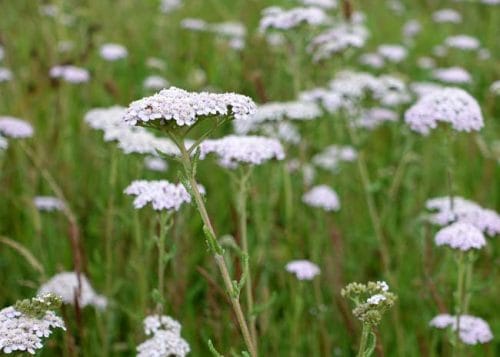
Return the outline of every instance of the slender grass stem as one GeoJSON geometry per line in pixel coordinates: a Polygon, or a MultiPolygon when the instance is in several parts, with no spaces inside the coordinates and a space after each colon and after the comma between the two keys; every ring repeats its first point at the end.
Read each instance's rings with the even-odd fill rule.
{"type": "MultiPolygon", "coordinates": [[[[237,207],[239,218],[239,229],[243,253],[248,257],[250,257],[248,240],[247,217],[248,182],[251,174],[251,167],[243,167],[238,182],[237,207]]],[[[243,268],[245,272],[246,276],[245,293],[246,299],[247,313],[251,337],[255,348],[258,348],[257,340],[256,317],[253,313],[254,307],[254,302],[252,288],[253,287],[252,282],[249,259],[245,259],[243,268]]]]}

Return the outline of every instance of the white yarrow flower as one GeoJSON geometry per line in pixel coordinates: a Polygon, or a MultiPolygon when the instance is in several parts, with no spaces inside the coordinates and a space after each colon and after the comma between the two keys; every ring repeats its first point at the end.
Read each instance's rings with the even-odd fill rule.
{"type": "Polygon", "coordinates": [[[168,357],[173,356],[180,357],[184,357],[190,352],[190,348],[188,344],[181,336],[181,326],[179,322],[166,315],[160,316],[156,315],[146,316],[143,323],[146,335],[153,335],[152,337],[141,344],[137,348],[137,357],[168,357]]]}
{"type": "Polygon", "coordinates": [[[380,294],[376,294],[367,299],[367,303],[371,305],[377,305],[382,301],[386,300],[386,298],[384,295],[380,294]]]}
{"type": "Polygon", "coordinates": [[[259,136],[242,136],[230,135],[220,139],[206,140],[201,143],[200,148],[200,158],[204,159],[208,154],[213,153],[218,156],[220,164],[227,168],[234,168],[239,164],[259,165],[271,159],[284,160],[285,154],[282,145],[278,140],[259,136]]]}
{"type": "Polygon", "coordinates": [[[153,156],[149,156],[144,159],[144,163],[146,168],[152,171],[164,172],[168,170],[168,165],[166,161],[158,157],[153,156]]]}
{"type": "Polygon", "coordinates": [[[303,195],[302,200],[304,203],[312,207],[322,208],[326,211],[337,211],[341,208],[340,201],[336,192],[328,186],[324,185],[320,185],[314,187],[309,191],[303,195]]]}
{"type": "Polygon", "coordinates": [[[0,116],[0,134],[4,135],[4,136],[17,139],[26,138],[32,137],[34,132],[33,127],[27,121],[20,119],[8,116],[0,116]]]}
{"type": "Polygon", "coordinates": [[[86,69],[70,65],[59,65],[51,68],[49,73],[52,78],[60,79],[69,83],[77,84],[81,83],[88,82],[90,78],[90,74],[86,69]]]}
{"type": "MultiPolygon", "coordinates": [[[[462,342],[468,345],[484,344],[493,340],[493,334],[487,322],[480,318],[469,315],[461,315],[459,319],[459,337],[462,342]]],[[[457,317],[446,314],[439,314],[430,321],[429,325],[438,329],[450,328],[455,332],[457,329],[457,317]]]]}
{"type": "Polygon", "coordinates": [[[107,61],[115,61],[126,58],[128,55],[128,53],[127,49],[123,46],[119,44],[113,43],[106,43],[108,44],[103,44],[100,48],[100,56],[107,61]]]}
{"type": "Polygon", "coordinates": [[[321,25],[326,23],[330,20],[324,10],[318,7],[298,7],[286,10],[276,6],[272,6],[264,9],[262,12],[262,17],[259,26],[260,31],[265,31],[269,29],[286,30],[305,24],[313,26],[321,25]]]}
{"type": "Polygon", "coordinates": [[[457,88],[445,88],[438,91],[434,91],[422,97],[419,101],[406,111],[405,116],[405,121],[413,130],[425,135],[429,133],[431,129],[435,129],[439,122],[449,123],[456,131],[479,131],[484,125],[483,117],[479,106],[476,100],[464,90],[457,88]]]}
{"type": "Polygon", "coordinates": [[[62,298],[63,303],[74,305],[77,298],[80,307],[84,307],[90,305],[102,310],[106,308],[107,304],[107,298],[96,293],[87,278],[84,274],[80,274],[80,291],[79,286],[78,276],[76,272],[62,272],[54,276],[40,287],[37,294],[40,295],[51,293],[62,298]]]}
{"type": "Polygon", "coordinates": [[[433,71],[433,76],[435,79],[445,83],[454,84],[466,84],[472,82],[472,77],[468,71],[460,67],[451,67],[447,68],[438,68],[433,71]]]}
{"type": "Polygon", "coordinates": [[[298,280],[312,280],[316,276],[320,274],[320,268],[315,264],[307,260],[295,260],[286,264],[286,271],[295,275],[298,280]]]}
{"type": "MultiPolygon", "coordinates": [[[[191,202],[191,197],[185,188],[181,183],[177,184],[173,184],[165,180],[150,181],[144,180],[135,180],[124,190],[124,194],[136,196],[133,203],[135,208],[138,209],[142,208],[149,203],[151,204],[154,210],[171,210],[178,211],[183,204],[191,202]]],[[[203,187],[199,185],[199,189],[203,194],[204,190],[203,187]]]]}
{"type": "Polygon", "coordinates": [[[5,82],[12,80],[13,76],[12,71],[9,69],[4,67],[0,67],[0,83],[5,82]]]}
{"type": "Polygon", "coordinates": [[[219,94],[204,92],[199,93],[186,91],[175,87],[170,87],[169,89],[165,89],[154,95],[132,102],[129,106],[123,118],[124,122],[133,125],[155,121],[161,124],[166,124],[173,121],[180,126],[192,126],[200,117],[228,115],[233,115],[235,119],[245,119],[251,116],[255,110],[255,105],[249,97],[233,93],[227,93],[219,94]]]}
{"type": "Polygon", "coordinates": [[[49,211],[47,212],[56,211],[60,211],[64,210],[65,206],[63,201],[56,197],[48,196],[38,196],[33,199],[33,202],[36,208],[40,211],[49,211]]]}
{"type": "Polygon", "coordinates": [[[446,245],[454,249],[465,251],[473,249],[479,249],[486,245],[486,241],[482,232],[472,224],[460,222],[456,222],[447,227],[441,229],[435,236],[435,241],[438,246],[446,245]]]}

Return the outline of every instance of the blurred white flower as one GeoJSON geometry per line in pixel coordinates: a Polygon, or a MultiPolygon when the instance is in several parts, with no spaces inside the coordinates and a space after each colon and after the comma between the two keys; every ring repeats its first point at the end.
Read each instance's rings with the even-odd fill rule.
{"type": "Polygon", "coordinates": [[[344,51],[350,48],[360,48],[364,46],[369,35],[367,28],[363,25],[359,24],[344,23],[340,23],[334,25],[327,30],[314,37],[307,47],[307,51],[313,54],[313,60],[316,62],[331,57],[331,56],[344,51]]]}
{"type": "Polygon", "coordinates": [[[355,126],[371,130],[375,129],[385,122],[396,122],[400,116],[395,111],[385,108],[373,108],[363,112],[361,116],[353,120],[351,124],[355,126]]]}
{"type": "Polygon", "coordinates": [[[156,57],[148,57],[146,61],[146,65],[150,68],[155,69],[162,71],[166,69],[166,64],[164,60],[156,57]]]}
{"type": "Polygon", "coordinates": [[[27,121],[20,119],[8,116],[0,116],[0,134],[1,134],[7,137],[19,139],[32,137],[34,133],[33,127],[27,121]]]}
{"type": "Polygon", "coordinates": [[[482,232],[472,224],[461,222],[457,222],[438,231],[435,237],[435,243],[439,246],[446,245],[454,249],[465,251],[472,249],[479,249],[486,245],[486,241],[482,232]]]}
{"type": "Polygon", "coordinates": [[[51,68],[49,73],[52,78],[60,79],[69,83],[77,84],[81,83],[88,82],[90,78],[90,74],[86,69],[70,65],[59,65],[51,68]]]}
{"type": "Polygon", "coordinates": [[[284,160],[285,154],[282,145],[278,140],[259,136],[244,136],[230,135],[220,139],[206,140],[201,143],[200,148],[200,158],[204,159],[208,154],[213,153],[217,155],[221,166],[228,168],[235,168],[239,164],[259,165],[271,159],[284,160]]]}
{"type": "Polygon", "coordinates": [[[405,121],[413,130],[422,134],[427,135],[431,129],[435,129],[440,122],[450,123],[454,130],[470,132],[471,131],[478,131],[484,126],[484,122],[480,107],[475,99],[464,90],[450,87],[439,90],[433,91],[419,99],[416,103],[405,112],[405,121]]]}
{"type": "Polygon", "coordinates": [[[454,35],[454,36],[447,37],[445,41],[445,45],[449,47],[458,49],[463,50],[470,51],[479,49],[480,45],[480,43],[478,39],[474,37],[467,35],[454,35]]]}
{"type": "Polygon", "coordinates": [[[79,283],[78,274],[74,272],[62,272],[54,276],[40,287],[37,294],[40,295],[51,293],[62,298],[63,303],[74,305],[77,300],[80,307],[84,307],[90,305],[102,310],[105,309],[108,303],[106,297],[97,294],[84,274],[80,274],[80,290],[79,287],[79,283]]]}
{"type": "Polygon", "coordinates": [[[398,63],[404,60],[407,56],[408,52],[406,48],[400,45],[394,44],[383,44],[378,47],[378,53],[384,58],[388,61],[396,63],[398,63]]]}
{"type": "Polygon", "coordinates": [[[498,96],[499,94],[500,96],[500,80],[496,80],[498,81],[494,81],[490,86],[489,89],[491,93],[498,96]]]}
{"type": "Polygon", "coordinates": [[[60,211],[64,209],[65,207],[64,202],[57,198],[58,197],[46,196],[38,196],[33,199],[33,202],[36,208],[40,211],[49,211],[47,212],[56,211],[60,211]]]}
{"type": "Polygon", "coordinates": [[[326,23],[330,20],[324,10],[318,7],[297,7],[287,10],[281,8],[277,6],[274,6],[263,9],[259,27],[260,31],[265,31],[269,29],[286,30],[305,24],[313,26],[316,25],[321,25],[326,23]]]}
{"type": "Polygon", "coordinates": [[[167,14],[176,10],[182,7],[183,5],[182,0],[161,0],[160,5],[160,11],[165,14],[167,14]]]}
{"type": "MultiPolygon", "coordinates": [[[[468,345],[484,344],[493,340],[493,335],[487,322],[480,318],[469,315],[461,315],[458,323],[459,337],[462,342],[468,345]]],[[[441,314],[432,319],[429,324],[430,326],[442,329],[450,327],[453,331],[457,331],[457,317],[446,314],[441,314]]]]}
{"type": "Polygon", "coordinates": [[[380,54],[376,53],[365,53],[360,56],[358,60],[359,63],[368,67],[375,69],[379,69],[383,67],[384,67],[385,63],[384,59],[380,54]]]}
{"type": "Polygon", "coordinates": [[[437,11],[436,11],[432,14],[432,18],[434,22],[439,23],[460,23],[462,20],[462,16],[458,11],[451,9],[442,9],[437,11]]]}
{"type": "Polygon", "coordinates": [[[407,38],[411,38],[416,36],[417,34],[421,32],[422,28],[422,27],[419,21],[415,19],[411,19],[406,22],[403,27],[403,35],[407,38]]]}
{"type": "Polygon", "coordinates": [[[340,210],[341,204],[338,196],[336,192],[327,185],[319,185],[314,187],[309,191],[305,193],[302,197],[302,201],[309,206],[314,207],[321,208],[326,211],[336,211],[340,210]]]}
{"type": "Polygon", "coordinates": [[[415,82],[410,84],[410,88],[413,93],[417,95],[418,99],[434,91],[438,91],[443,89],[444,87],[441,85],[436,83],[430,82],[415,82]]]}
{"type": "Polygon", "coordinates": [[[196,18],[186,18],[181,21],[180,25],[182,28],[194,31],[203,31],[207,29],[208,25],[204,20],[196,18]]]}
{"type": "Polygon", "coordinates": [[[305,6],[311,6],[318,7],[326,9],[333,9],[338,7],[338,1],[336,0],[300,0],[301,4],[305,6]]]}
{"type": "Polygon", "coordinates": [[[351,162],[357,160],[357,152],[353,147],[349,146],[344,146],[332,145],[327,147],[319,153],[313,156],[312,161],[315,165],[326,170],[334,172],[338,171],[338,168],[341,162],[351,162]]]}
{"type": "Polygon", "coordinates": [[[0,151],[2,150],[6,150],[8,147],[8,142],[6,138],[4,138],[1,134],[0,137],[0,151]]]}
{"type": "Polygon", "coordinates": [[[143,83],[143,87],[147,89],[156,90],[160,90],[165,88],[169,86],[169,82],[164,77],[157,75],[151,75],[146,78],[143,83]]]}
{"type": "Polygon", "coordinates": [[[316,276],[320,274],[320,270],[317,265],[307,260],[295,260],[286,264],[286,271],[291,273],[296,276],[298,280],[312,280],[316,276]]]}
{"type": "Polygon", "coordinates": [[[149,156],[144,159],[144,163],[146,168],[152,171],[164,172],[168,170],[168,165],[166,161],[158,157],[153,156],[149,156]]]}
{"type": "Polygon", "coordinates": [[[12,80],[13,76],[12,71],[9,69],[4,67],[0,67],[0,83],[5,82],[12,80]]]}
{"type": "Polygon", "coordinates": [[[119,44],[113,43],[106,43],[108,44],[103,44],[100,48],[100,56],[104,59],[108,61],[115,61],[126,58],[128,55],[128,53],[127,49],[123,46],[119,44]]]}
{"type": "Polygon", "coordinates": [[[453,197],[453,210],[450,197],[446,196],[431,199],[426,201],[426,208],[432,211],[437,211],[430,215],[429,219],[431,223],[442,226],[445,226],[455,221],[468,223],[473,225],[486,234],[492,236],[500,234],[500,215],[493,210],[484,208],[472,201],[456,196],[453,197]]]}

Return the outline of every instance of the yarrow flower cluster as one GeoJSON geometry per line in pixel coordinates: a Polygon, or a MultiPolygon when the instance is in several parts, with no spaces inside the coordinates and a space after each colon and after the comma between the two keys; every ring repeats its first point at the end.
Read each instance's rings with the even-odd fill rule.
{"type": "Polygon", "coordinates": [[[432,211],[437,211],[430,215],[429,219],[431,223],[444,226],[456,221],[472,224],[482,232],[491,236],[500,234],[500,215],[496,212],[490,209],[483,208],[478,204],[472,201],[456,196],[453,197],[453,206],[450,197],[445,197],[440,197],[427,200],[426,204],[426,208],[432,211]]]}
{"type": "Polygon", "coordinates": [[[38,196],[33,199],[33,202],[36,208],[40,211],[60,211],[64,210],[65,206],[64,202],[59,199],[60,198],[49,196],[38,196]]]}
{"type": "Polygon", "coordinates": [[[479,249],[486,245],[486,241],[482,232],[472,224],[461,222],[456,222],[447,227],[441,229],[435,236],[435,241],[438,246],[446,245],[454,249],[465,251],[473,249],[479,249]]]}
{"type": "Polygon", "coordinates": [[[383,315],[389,308],[393,306],[397,298],[395,294],[389,292],[389,288],[386,282],[382,281],[376,282],[368,282],[367,284],[355,283],[351,283],[341,290],[341,295],[346,298],[349,298],[355,305],[353,313],[362,323],[371,327],[376,326],[380,323],[383,315]]]}
{"type": "Polygon", "coordinates": [[[289,102],[270,102],[258,106],[254,114],[246,120],[236,120],[233,122],[236,133],[241,134],[246,134],[257,130],[262,127],[262,124],[266,122],[278,122],[286,119],[293,120],[312,120],[321,116],[322,112],[319,106],[313,102],[309,101],[291,101],[289,102]]]}
{"type": "Polygon", "coordinates": [[[378,48],[378,53],[384,58],[390,62],[398,63],[404,60],[407,56],[408,52],[406,48],[400,45],[394,44],[383,44],[385,45],[380,45],[378,48]]]}
{"type": "Polygon", "coordinates": [[[398,115],[395,111],[385,108],[373,108],[363,112],[361,116],[356,119],[352,120],[352,125],[370,130],[374,130],[382,124],[386,122],[396,122],[398,119],[398,115]]]}
{"type": "Polygon", "coordinates": [[[153,335],[151,338],[141,344],[137,348],[137,357],[149,357],[153,356],[158,357],[170,357],[168,356],[182,357],[186,356],[190,351],[189,345],[181,336],[181,326],[179,322],[168,316],[151,315],[145,318],[144,323],[144,328],[146,335],[153,335]]]}
{"type": "Polygon", "coordinates": [[[349,146],[344,146],[332,145],[327,147],[321,152],[312,157],[312,161],[315,165],[324,169],[334,172],[338,171],[339,165],[342,162],[351,162],[357,159],[357,152],[353,147],[349,146]]]}
{"type": "Polygon", "coordinates": [[[449,328],[453,331],[457,331],[457,322],[458,322],[459,333],[459,337],[462,342],[468,345],[484,344],[493,340],[493,334],[487,322],[481,318],[469,315],[461,315],[457,321],[457,316],[453,316],[448,314],[440,314],[433,318],[429,323],[430,326],[441,329],[449,328]]]}
{"type": "Polygon", "coordinates": [[[146,168],[152,171],[164,172],[167,171],[168,165],[166,161],[158,157],[153,156],[149,156],[144,159],[144,163],[146,168]]]}
{"type": "Polygon", "coordinates": [[[320,185],[314,187],[309,191],[303,195],[302,200],[304,203],[312,207],[321,208],[326,211],[337,211],[341,208],[340,201],[336,192],[328,186],[324,185],[320,185]]]}
{"type": "MultiPolygon", "coordinates": [[[[148,154],[155,156],[161,153],[171,156],[176,156],[181,154],[176,146],[170,139],[156,137],[144,128],[138,127],[133,127],[124,123],[122,119],[124,114],[126,113],[126,109],[118,106],[108,108],[98,108],[90,110],[85,116],[85,120],[92,128],[104,131],[104,141],[118,141],[118,147],[127,154],[133,153],[148,154]]],[[[193,142],[186,140],[187,145],[193,142]]]]}
{"type": "Polygon", "coordinates": [[[0,133],[7,137],[19,139],[32,137],[34,132],[33,127],[27,121],[20,119],[8,116],[2,116],[0,119],[0,133]]]}
{"type": "Polygon", "coordinates": [[[51,77],[57,79],[61,79],[69,83],[77,84],[81,83],[88,82],[90,78],[90,74],[86,69],[70,65],[59,65],[51,68],[49,73],[51,77]]]}
{"type": "Polygon", "coordinates": [[[4,67],[0,67],[0,83],[10,81],[13,77],[12,71],[9,69],[4,67]]]}
{"type": "Polygon", "coordinates": [[[287,272],[294,274],[298,280],[312,280],[316,276],[320,274],[320,268],[315,264],[307,260],[295,260],[286,264],[285,268],[287,272]]]}
{"type": "Polygon", "coordinates": [[[462,16],[458,11],[451,9],[442,9],[433,13],[432,16],[433,21],[437,23],[460,23],[462,20],[462,16]]]}
{"type": "Polygon", "coordinates": [[[454,36],[447,37],[445,41],[445,45],[449,47],[458,49],[462,50],[471,51],[479,49],[480,45],[480,43],[478,39],[474,37],[467,35],[454,35],[454,36]]]}
{"type": "Polygon", "coordinates": [[[143,87],[147,89],[156,90],[160,90],[169,86],[169,84],[168,80],[161,76],[157,75],[151,75],[146,78],[143,82],[143,87]]]}
{"type": "MultiPolygon", "coordinates": [[[[133,203],[135,208],[138,209],[142,208],[149,203],[151,204],[154,210],[171,210],[178,211],[183,204],[191,202],[191,197],[184,186],[181,184],[174,184],[164,180],[151,181],[143,180],[135,180],[124,190],[124,194],[136,196],[133,203]]],[[[198,187],[200,192],[204,193],[204,188],[199,185],[198,187]]]]}
{"type": "Polygon", "coordinates": [[[420,100],[405,112],[405,122],[409,125],[411,129],[421,134],[427,135],[431,129],[435,129],[439,122],[449,123],[456,131],[479,131],[484,125],[483,117],[479,106],[476,100],[464,90],[457,88],[445,88],[438,91],[434,91],[424,96],[420,100]]]}
{"type": "Polygon", "coordinates": [[[233,93],[227,93],[219,94],[204,92],[199,93],[186,91],[175,87],[170,87],[169,89],[165,89],[154,95],[131,103],[122,120],[131,125],[137,125],[152,122],[158,123],[162,125],[173,121],[179,126],[191,126],[196,123],[200,117],[204,117],[218,115],[232,115],[236,119],[246,119],[252,115],[255,110],[255,105],[249,97],[233,93]]]}
{"type": "Polygon", "coordinates": [[[200,158],[203,159],[210,153],[214,153],[218,156],[220,164],[227,168],[234,168],[239,164],[259,165],[271,159],[282,160],[286,157],[282,145],[278,140],[259,136],[242,136],[230,135],[220,139],[208,140],[203,141],[200,146],[200,158]]]}
{"type": "Polygon", "coordinates": [[[260,31],[265,31],[269,29],[286,30],[305,24],[314,26],[315,25],[321,25],[328,22],[329,18],[323,9],[316,7],[298,7],[286,10],[276,6],[272,6],[264,9],[262,12],[262,17],[259,26],[260,31]]]}
{"type": "Polygon", "coordinates": [[[61,297],[63,303],[74,305],[77,300],[80,307],[83,307],[91,305],[99,309],[105,309],[107,305],[107,299],[103,296],[96,293],[85,275],[81,273],[79,278],[77,272],[62,272],[54,276],[40,287],[38,291],[38,295],[41,295],[50,293],[61,297]]]}
{"type": "Polygon", "coordinates": [[[472,77],[468,71],[460,67],[450,67],[448,68],[438,68],[433,71],[433,77],[438,80],[445,83],[454,84],[464,84],[472,82],[472,77]]]}
{"type": "Polygon", "coordinates": [[[108,61],[115,61],[126,58],[128,55],[128,53],[127,49],[123,46],[119,44],[113,43],[106,43],[108,44],[103,44],[100,48],[100,56],[104,59],[108,61]]]}
{"type": "Polygon", "coordinates": [[[7,354],[19,352],[27,352],[34,355],[37,351],[43,347],[43,338],[49,337],[56,328],[66,329],[63,320],[54,313],[51,309],[56,308],[60,305],[60,300],[56,297],[52,295],[44,295],[28,300],[19,301],[15,306],[11,306],[0,310],[0,352],[7,354]]]}
{"type": "Polygon", "coordinates": [[[316,62],[330,57],[335,54],[345,51],[350,48],[362,48],[365,44],[369,36],[369,32],[365,26],[361,24],[341,23],[332,26],[331,28],[314,37],[307,47],[307,51],[313,54],[313,60],[316,62]]]}

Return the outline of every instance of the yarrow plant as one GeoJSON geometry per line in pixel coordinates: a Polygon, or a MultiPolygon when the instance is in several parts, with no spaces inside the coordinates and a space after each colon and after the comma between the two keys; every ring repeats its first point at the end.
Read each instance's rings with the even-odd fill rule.
{"type": "Polygon", "coordinates": [[[0,134],[3,134],[4,136],[16,139],[20,139],[32,137],[34,132],[33,127],[27,121],[20,119],[8,116],[2,116],[0,119],[0,134]]]}
{"type": "Polygon", "coordinates": [[[389,291],[389,287],[387,283],[383,281],[369,282],[367,284],[355,283],[351,283],[341,290],[341,295],[346,298],[352,301],[354,305],[353,313],[356,318],[362,322],[362,334],[357,357],[369,357],[374,351],[376,344],[376,338],[375,331],[386,311],[390,309],[394,304],[397,298],[395,294],[389,291]]]}
{"type": "Polygon", "coordinates": [[[231,279],[224,257],[224,252],[218,241],[217,237],[196,180],[197,162],[200,155],[199,145],[205,139],[219,126],[229,119],[246,119],[252,116],[256,107],[253,101],[248,97],[233,93],[225,93],[219,94],[204,92],[189,92],[175,87],[171,87],[156,94],[131,103],[123,117],[123,121],[131,125],[147,126],[160,130],[170,137],[179,149],[180,154],[179,160],[183,167],[183,174],[182,182],[184,186],[194,199],[197,208],[203,222],[206,241],[222,275],[225,287],[228,293],[249,353],[253,357],[257,356],[257,350],[239,301],[240,289],[244,282],[235,283],[231,279]],[[192,128],[207,120],[213,126],[202,134],[190,147],[186,149],[185,138],[192,128]]]}
{"type": "Polygon", "coordinates": [[[21,352],[26,352],[33,355],[43,347],[43,338],[49,337],[56,328],[66,329],[63,320],[52,311],[59,308],[61,304],[61,299],[55,295],[49,294],[45,294],[34,298],[18,301],[15,305],[0,310],[0,352],[7,354],[21,352]]]}
{"type": "Polygon", "coordinates": [[[315,277],[320,274],[320,268],[315,264],[307,260],[294,260],[287,263],[285,268],[287,272],[294,274],[298,280],[311,280],[315,277]]]}

